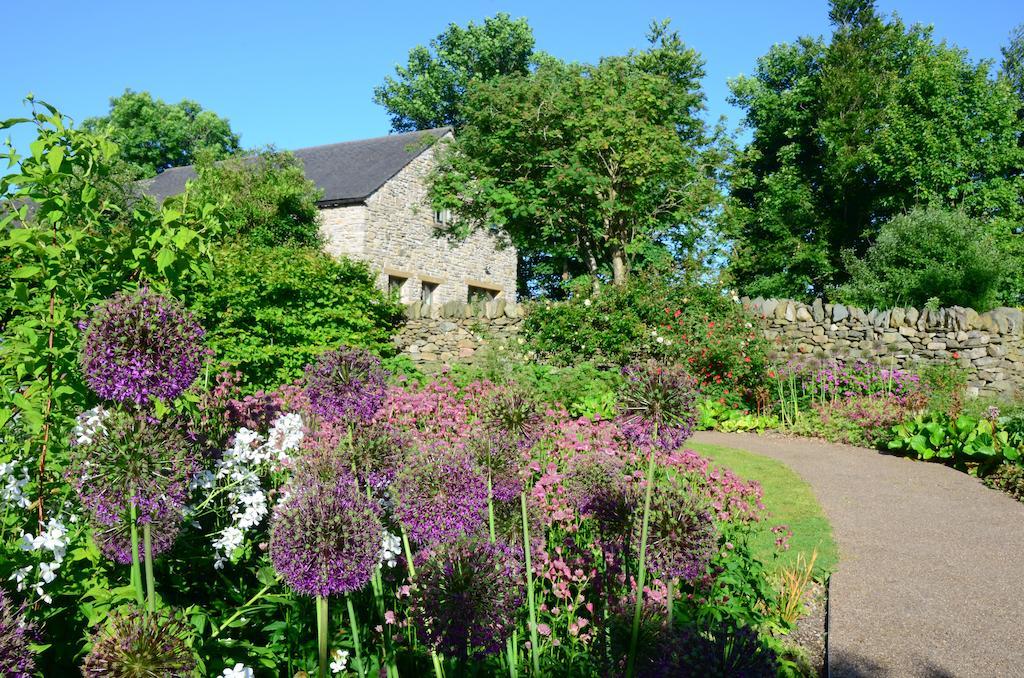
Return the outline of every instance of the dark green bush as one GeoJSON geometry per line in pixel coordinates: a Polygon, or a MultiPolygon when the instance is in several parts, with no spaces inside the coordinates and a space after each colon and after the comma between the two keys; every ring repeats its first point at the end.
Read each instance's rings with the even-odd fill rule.
{"type": "Polygon", "coordinates": [[[247,387],[269,389],[300,376],[303,367],[322,351],[343,344],[366,348],[386,357],[396,353],[391,337],[401,321],[402,308],[377,289],[366,265],[345,260],[338,261],[316,249],[297,247],[253,247],[233,245],[220,248],[215,254],[213,282],[197,292],[191,304],[208,331],[209,344],[219,359],[235,365],[243,373],[247,387]]]}
{"type": "Polygon", "coordinates": [[[998,305],[1001,283],[1007,271],[1004,257],[999,256],[999,244],[989,233],[985,224],[960,212],[934,208],[919,208],[898,216],[883,224],[876,240],[863,259],[847,259],[851,279],[839,289],[839,298],[844,302],[867,307],[924,306],[931,300],[942,306],[960,305],[983,311],[998,305]]]}

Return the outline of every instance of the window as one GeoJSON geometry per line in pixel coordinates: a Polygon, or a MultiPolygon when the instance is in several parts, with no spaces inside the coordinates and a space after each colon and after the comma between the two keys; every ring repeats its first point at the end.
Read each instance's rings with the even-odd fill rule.
{"type": "Polygon", "coordinates": [[[447,224],[451,222],[451,212],[447,208],[442,210],[434,210],[434,222],[437,224],[447,224]]]}
{"type": "Polygon", "coordinates": [[[469,284],[467,297],[470,303],[482,302],[483,303],[493,301],[498,294],[499,290],[470,285],[469,284]]]}
{"type": "Polygon", "coordinates": [[[433,283],[424,281],[421,285],[421,300],[424,305],[429,305],[434,303],[436,291],[438,287],[438,283],[433,283]]]}
{"type": "Polygon", "coordinates": [[[388,275],[388,289],[389,293],[397,295],[401,299],[405,283],[407,282],[408,278],[394,275],[388,275]]]}

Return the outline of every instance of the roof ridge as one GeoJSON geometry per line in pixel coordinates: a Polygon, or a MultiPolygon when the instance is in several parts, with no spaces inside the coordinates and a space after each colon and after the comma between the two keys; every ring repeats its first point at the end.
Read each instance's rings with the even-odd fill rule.
{"type": "MultiPolygon", "coordinates": [[[[288,150],[287,152],[296,153],[303,151],[308,151],[318,149],[358,143],[366,143],[407,136],[429,134],[439,132],[451,132],[453,128],[448,126],[391,134],[387,134],[374,137],[321,144],[288,150]]],[[[439,137],[444,135],[440,133],[439,137]]]]}

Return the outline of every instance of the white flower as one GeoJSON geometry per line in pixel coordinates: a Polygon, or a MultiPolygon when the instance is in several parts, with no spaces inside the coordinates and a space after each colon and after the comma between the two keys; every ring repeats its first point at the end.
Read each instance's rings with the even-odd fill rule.
{"type": "Polygon", "coordinates": [[[592,303],[590,299],[586,299],[583,303],[585,307],[590,307],[592,303]]]}
{"type": "Polygon", "coordinates": [[[32,566],[26,566],[15,570],[13,574],[8,578],[11,580],[15,580],[17,585],[17,589],[19,592],[24,590],[25,586],[25,581],[33,569],[32,566]]]}
{"type": "Polygon", "coordinates": [[[656,340],[658,344],[663,344],[665,340],[664,339],[664,338],[659,336],[656,340]]]}
{"type": "Polygon", "coordinates": [[[268,434],[266,446],[270,449],[276,451],[279,461],[286,461],[290,458],[287,452],[297,450],[304,437],[303,421],[300,415],[292,413],[280,415],[274,422],[268,434]]]}
{"type": "Polygon", "coordinates": [[[668,339],[665,341],[666,345],[670,345],[672,344],[672,340],[670,339],[668,339]]]}
{"type": "Polygon", "coordinates": [[[56,577],[56,572],[60,566],[59,562],[48,563],[44,562],[40,564],[40,577],[44,583],[51,583],[56,577]]]}
{"type": "Polygon", "coordinates": [[[385,531],[382,540],[382,547],[379,559],[382,564],[387,564],[388,567],[393,568],[397,565],[397,559],[402,551],[402,544],[401,540],[398,536],[385,531]]]}
{"type": "Polygon", "coordinates": [[[254,673],[252,669],[241,663],[237,663],[233,668],[225,668],[220,678],[254,678],[254,673]]]}
{"type": "Polygon", "coordinates": [[[76,424],[72,433],[72,438],[76,445],[87,445],[92,444],[97,437],[107,433],[104,422],[110,414],[100,406],[88,410],[83,412],[76,418],[76,424]]]}
{"type": "Polygon", "coordinates": [[[333,660],[330,665],[330,669],[333,674],[341,673],[346,670],[349,654],[349,652],[345,650],[336,650],[332,656],[333,660]]]}
{"type": "Polygon", "coordinates": [[[657,337],[657,331],[652,331],[651,334],[652,337],[657,337]]]}

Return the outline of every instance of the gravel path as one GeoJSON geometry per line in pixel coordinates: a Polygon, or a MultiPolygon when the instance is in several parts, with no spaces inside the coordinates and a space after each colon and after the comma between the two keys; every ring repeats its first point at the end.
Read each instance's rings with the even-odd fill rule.
{"type": "Polygon", "coordinates": [[[807,439],[700,431],[693,441],[737,448],[776,459],[788,465],[810,484],[832,524],[841,559],[831,582],[829,647],[831,676],[1024,676],[1024,505],[962,473],[938,464],[912,461],[870,450],[807,439]]]}

